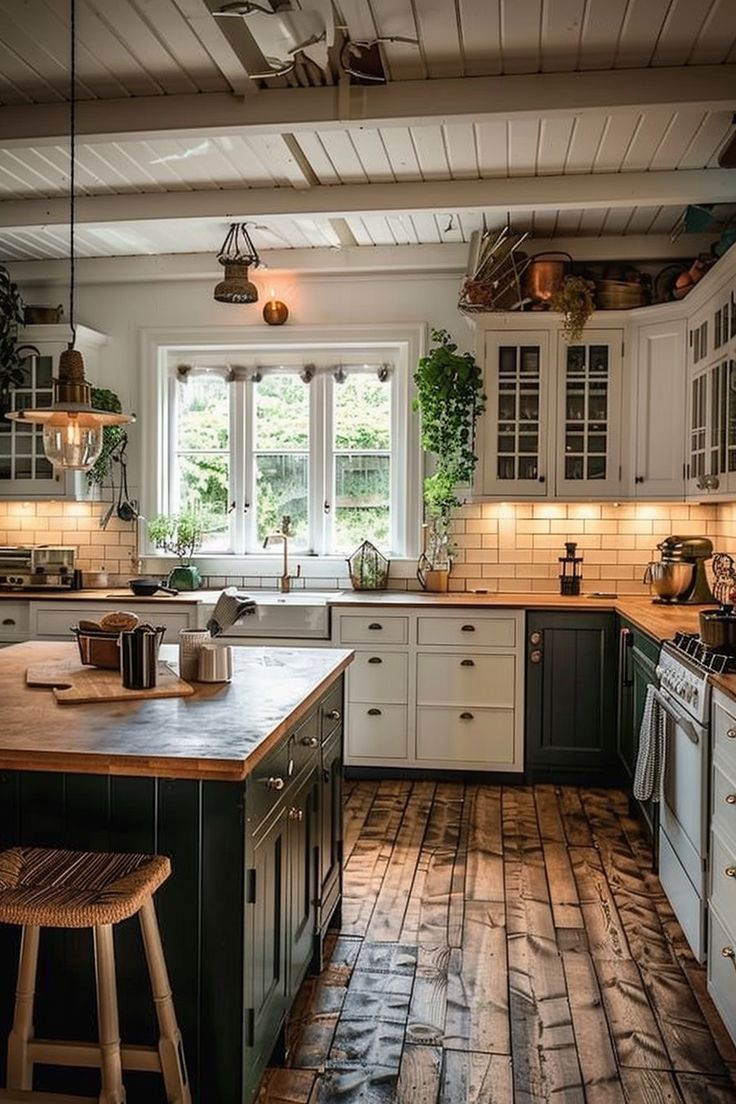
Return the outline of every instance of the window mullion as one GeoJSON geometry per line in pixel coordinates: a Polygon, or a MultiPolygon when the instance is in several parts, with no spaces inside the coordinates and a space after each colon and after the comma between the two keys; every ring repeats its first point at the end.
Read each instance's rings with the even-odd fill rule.
{"type": "Polygon", "coordinates": [[[244,473],[244,494],[239,508],[242,516],[244,535],[244,548],[246,552],[255,551],[257,542],[257,501],[255,479],[255,458],[254,454],[255,432],[255,383],[248,380],[240,380],[237,384],[242,390],[242,398],[239,404],[242,411],[242,434],[240,444],[244,473]]]}
{"type": "Polygon", "coordinates": [[[326,443],[327,439],[326,420],[327,398],[327,381],[324,375],[320,374],[313,379],[309,385],[310,389],[310,468],[309,489],[310,511],[310,546],[315,554],[320,555],[325,553],[327,547],[325,531],[327,516],[323,507],[327,496],[326,469],[326,443]]]}
{"type": "Polygon", "coordinates": [[[230,518],[230,535],[233,551],[237,554],[242,554],[245,550],[245,527],[243,505],[245,498],[245,479],[243,441],[243,425],[244,421],[242,385],[241,381],[233,381],[229,384],[230,442],[230,477],[231,505],[234,503],[230,518]]]}

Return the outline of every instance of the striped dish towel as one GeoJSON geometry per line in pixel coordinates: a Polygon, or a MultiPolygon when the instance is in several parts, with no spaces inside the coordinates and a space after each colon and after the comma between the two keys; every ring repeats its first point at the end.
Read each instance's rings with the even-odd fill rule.
{"type": "Polygon", "coordinates": [[[656,697],[654,686],[649,684],[639,734],[639,747],[633,785],[634,796],[639,800],[652,800],[657,803],[661,798],[665,757],[667,716],[656,697]]]}

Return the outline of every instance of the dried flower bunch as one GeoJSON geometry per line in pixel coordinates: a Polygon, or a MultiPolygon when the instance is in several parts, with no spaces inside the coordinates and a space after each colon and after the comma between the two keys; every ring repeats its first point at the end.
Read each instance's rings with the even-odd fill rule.
{"type": "Polygon", "coordinates": [[[563,333],[566,340],[570,342],[578,341],[589,318],[595,308],[595,303],[593,295],[594,286],[592,282],[580,276],[566,276],[560,289],[552,297],[550,303],[552,309],[563,314],[563,333]]]}

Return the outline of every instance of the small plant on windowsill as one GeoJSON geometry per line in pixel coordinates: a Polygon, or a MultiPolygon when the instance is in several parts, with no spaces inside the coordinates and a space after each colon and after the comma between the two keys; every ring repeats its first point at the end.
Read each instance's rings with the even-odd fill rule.
{"type": "Polygon", "coordinates": [[[418,567],[418,579],[428,590],[446,590],[451,567],[449,526],[452,508],[460,504],[457,494],[458,485],[471,483],[477,460],[474,450],[476,420],[485,409],[486,397],[483,391],[482,371],[471,353],[459,354],[447,330],[432,330],[434,344],[426,356],[421,358],[414,376],[417,393],[413,406],[421,415],[421,442],[424,450],[434,456],[434,471],[424,482],[425,513],[430,528],[418,567]]]}
{"type": "Polygon", "coordinates": [[[201,514],[193,510],[188,510],[174,515],[158,515],[149,521],[148,526],[149,535],[155,547],[176,555],[180,561],[179,566],[172,569],[168,576],[167,585],[182,590],[193,590],[198,588],[202,581],[199,568],[190,561],[202,545],[205,532],[204,520],[201,514]]]}

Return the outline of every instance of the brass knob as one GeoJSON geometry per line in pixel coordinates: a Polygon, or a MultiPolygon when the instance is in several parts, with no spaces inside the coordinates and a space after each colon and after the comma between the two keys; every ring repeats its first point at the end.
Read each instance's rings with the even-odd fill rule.
{"type": "Polygon", "coordinates": [[[318,746],[318,738],[315,736],[304,736],[301,740],[302,745],[306,747],[314,748],[318,746]]]}
{"type": "Polygon", "coordinates": [[[534,649],[530,654],[529,658],[531,663],[536,664],[541,663],[542,657],[542,652],[538,649],[534,649]]]}
{"type": "Polygon", "coordinates": [[[293,807],[289,811],[288,816],[289,820],[297,822],[302,822],[304,818],[304,812],[301,808],[293,807]]]}
{"type": "Polygon", "coordinates": [[[736,867],[730,866],[726,868],[724,872],[726,877],[732,878],[736,878],[736,867]]]}
{"type": "Polygon", "coordinates": [[[327,718],[331,720],[338,720],[341,718],[341,714],[339,710],[335,709],[329,711],[326,715],[327,718]]]}
{"type": "Polygon", "coordinates": [[[726,732],[726,736],[730,739],[736,739],[736,727],[730,727],[726,732]]]}
{"type": "Polygon", "coordinates": [[[285,785],[285,780],[281,777],[277,776],[273,776],[266,779],[265,784],[268,789],[276,791],[280,791],[284,789],[285,785]]]}
{"type": "Polygon", "coordinates": [[[736,805],[736,793],[726,795],[725,800],[729,805],[736,805]]]}

